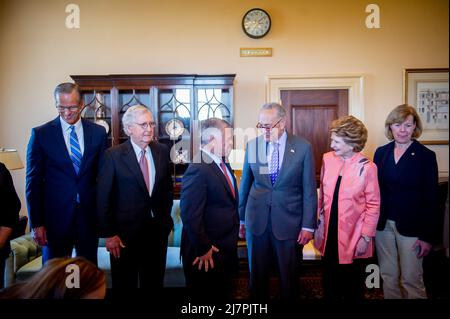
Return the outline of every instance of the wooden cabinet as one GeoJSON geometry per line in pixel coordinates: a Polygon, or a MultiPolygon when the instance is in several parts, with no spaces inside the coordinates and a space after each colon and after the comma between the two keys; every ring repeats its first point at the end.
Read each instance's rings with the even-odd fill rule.
{"type": "Polygon", "coordinates": [[[138,104],[144,105],[152,111],[156,122],[155,137],[158,141],[165,144],[171,149],[172,167],[172,174],[175,190],[175,196],[178,197],[182,175],[198,149],[198,139],[193,138],[198,132],[198,122],[207,118],[216,117],[224,119],[234,126],[233,102],[233,90],[234,74],[222,75],[174,75],[72,75],[71,78],[79,85],[85,105],[82,114],[83,118],[93,121],[107,128],[111,146],[125,142],[128,138],[124,133],[122,125],[122,116],[130,106],[138,104]]]}

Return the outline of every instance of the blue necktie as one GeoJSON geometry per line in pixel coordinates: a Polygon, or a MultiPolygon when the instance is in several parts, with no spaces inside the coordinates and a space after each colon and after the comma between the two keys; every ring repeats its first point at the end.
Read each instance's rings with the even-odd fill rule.
{"type": "Polygon", "coordinates": [[[82,156],[80,147],[75,129],[74,125],[70,126],[71,131],[70,134],[70,148],[71,154],[70,156],[76,173],[78,176],[80,168],[82,156]]]}
{"type": "Polygon", "coordinates": [[[272,186],[274,185],[278,176],[279,172],[279,144],[277,143],[273,143],[273,149],[271,157],[271,160],[269,164],[269,173],[271,181],[272,186]]]}

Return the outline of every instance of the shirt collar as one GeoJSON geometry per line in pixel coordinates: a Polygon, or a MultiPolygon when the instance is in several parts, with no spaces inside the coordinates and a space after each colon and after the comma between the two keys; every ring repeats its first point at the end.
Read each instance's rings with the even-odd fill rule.
{"type": "Polygon", "coordinates": [[[271,142],[269,143],[272,144],[272,145],[276,143],[280,145],[278,146],[285,145],[287,140],[287,136],[286,129],[281,136],[277,141],[271,142]]]}
{"type": "MultiPolygon", "coordinates": [[[[60,121],[63,131],[64,132],[68,130],[69,130],[72,125],[68,123],[60,116],[60,121]]],[[[74,124],[73,125],[75,126],[75,130],[79,130],[80,129],[82,125],[81,118],[74,124]]]]}
{"type": "MultiPolygon", "coordinates": [[[[131,138],[130,136],[130,141],[132,145],[133,149],[135,153],[138,158],[141,156],[142,149],[136,144],[135,144],[131,138]]],[[[146,155],[149,151],[149,147],[148,145],[145,149],[146,153],[146,155]]]]}
{"type": "Polygon", "coordinates": [[[222,159],[216,155],[206,150],[207,149],[200,148],[201,150],[202,151],[212,158],[215,163],[219,165],[222,163],[222,159]]]}

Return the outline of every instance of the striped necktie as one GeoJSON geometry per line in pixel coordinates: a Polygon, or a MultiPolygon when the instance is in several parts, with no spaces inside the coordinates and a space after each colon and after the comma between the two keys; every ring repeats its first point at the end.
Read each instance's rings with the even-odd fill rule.
{"type": "Polygon", "coordinates": [[[71,131],[70,134],[70,156],[76,173],[78,176],[80,168],[82,156],[80,147],[75,129],[75,126],[71,125],[73,126],[70,126],[71,131]]]}
{"type": "Polygon", "coordinates": [[[235,193],[233,185],[229,176],[228,173],[226,166],[223,160],[222,160],[220,164],[220,167],[225,177],[229,188],[232,194],[233,198],[235,198],[235,193]]]}
{"type": "Polygon", "coordinates": [[[139,162],[140,168],[142,172],[148,191],[150,192],[150,179],[148,167],[148,163],[145,153],[146,155],[146,150],[144,149],[142,149],[140,158],[139,162]]]}
{"type": "Polygon", "coordinates": [[[271,160],[269,164],[269,173],[271,181],[272,186],[274,185],[277,179],[279,172],[279,144],[275,142],[275,143],[272,144],[273,148],[272,154],[271,156],[271,160]]]}

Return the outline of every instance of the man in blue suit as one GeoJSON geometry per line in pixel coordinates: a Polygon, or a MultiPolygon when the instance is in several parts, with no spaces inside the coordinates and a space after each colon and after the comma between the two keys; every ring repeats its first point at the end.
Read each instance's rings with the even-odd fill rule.
{"type": "Polygon", "coordinates": [[[63,83],[55,87],[54,96],[59,116],[55,119],[41,126],[33,128],[27,150],[26,187],[26,196],[30,221],[33,237],[37,244],[44,246],[43,253],[43,263],[52,258],[70,256],[74,245],[78,256],[82,256],[97,264],[97,256],[98,238],[96,220],[96,179],[98,171],[98,164],[107,145],[107,136],[104,128],[91,122],[81,119],[81,112],[84,106],[77,84],[63,83]]]}
{"type": "Polygon", "coordinates": [[[269,281],[272,261],[276,264],[280,274],[281,290],[281,299],[286,300],[292,300],[296,295],[297,271],[300,249],[312,239],[316,224],[317,197],[313,156],[310,143],[305,140],[287,133],[285,128],[286,122],[286,113],[281,105],[273,103],[264,104],[259,115],[258,129],[263,130],[263,135],[248,142],[240,187],[240,196],[239,211],[241,223],[240,230],[240,237],[246,237],[247,241],[250,271],[250,292],[252,298],[265,299],[269,298],[269,281]]]}

